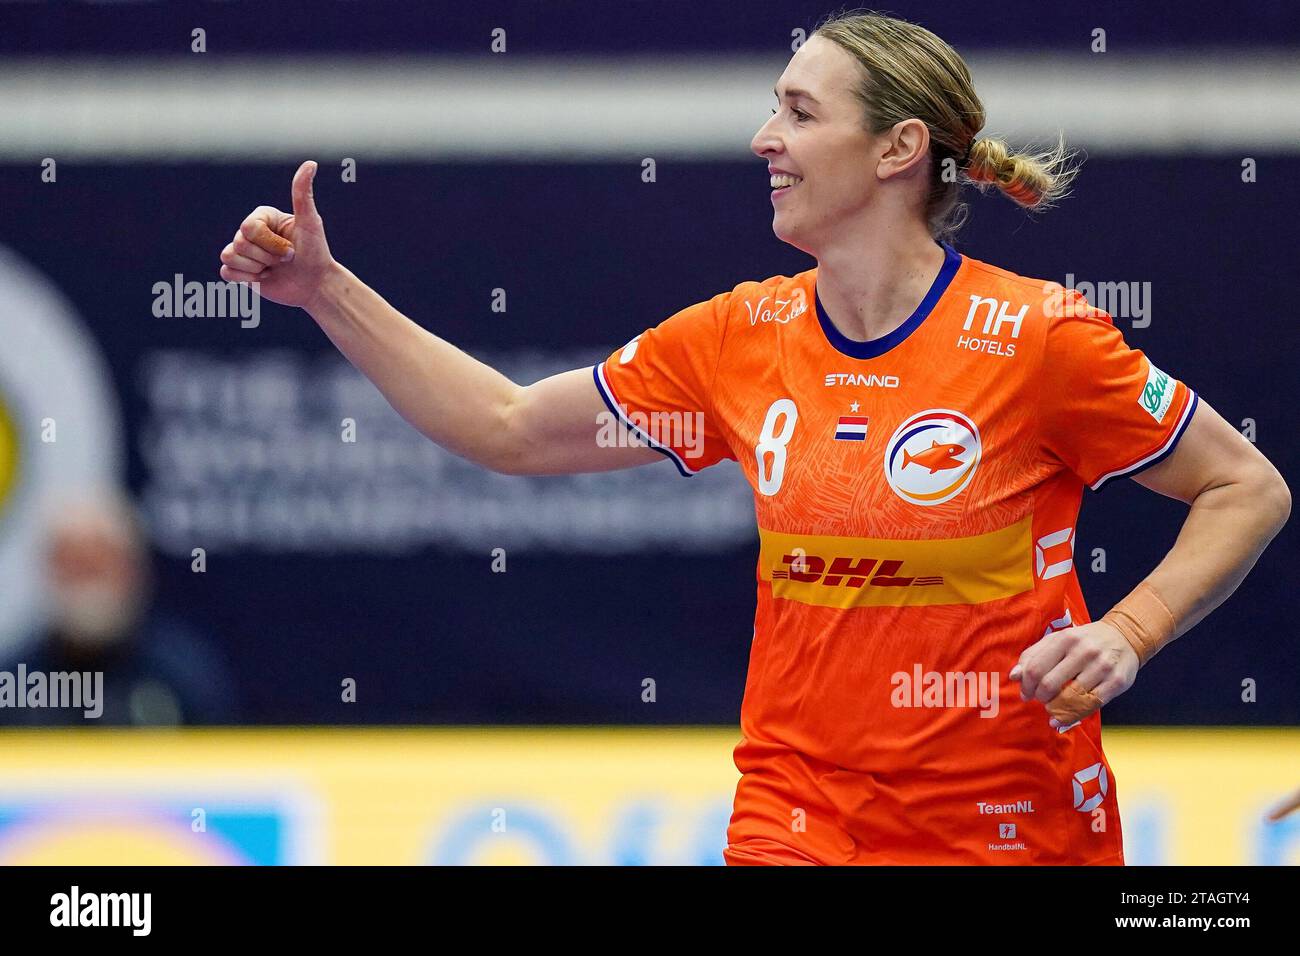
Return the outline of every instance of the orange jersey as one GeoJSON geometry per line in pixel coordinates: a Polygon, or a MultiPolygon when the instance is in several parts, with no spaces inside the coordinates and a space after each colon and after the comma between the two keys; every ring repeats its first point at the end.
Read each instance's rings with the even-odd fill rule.
{"type": "Polygon", "coordinates": [[[1058,283],[1028,279],[960,255],[945,244],[946,262],[919,308],[895,331],[871,342],[850,341],[832,325],[816,295],[817,270],[742,283],[645,331],[593,369],[598,389],[627,427],[665,453],[688,475],[728,457],[738,461],[753,489],[760,540],[754,632],[735,760],[742,774],[729,836],[728,861],[1062,863],[1123,862],[1115,783],[1101,749],[1099,713],[1062,735],[1050,728],[1043,704],[1023,701],[1007,676],[1022,651],[1054,631],[1090,621],[1074,568],[1075,529],[1082,493],[1156,462],[1171,452],[1195,411],[1196,395],[1127,345],[1109,317],[1058,283]]]}

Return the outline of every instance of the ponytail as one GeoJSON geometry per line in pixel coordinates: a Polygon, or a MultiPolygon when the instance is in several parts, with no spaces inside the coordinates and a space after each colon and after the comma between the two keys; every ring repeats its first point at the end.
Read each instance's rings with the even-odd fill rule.
{"type": "Polygon", "coordinates": [[[1078,170],[1065,146],[1063,137],[1053,147],[1016,153],[1002,139],[985,137],[976,139],[971,144],[963,171],[970,182],[982,188],[993,185],[1022,207],[1034,209],[1047,208],[1065,196],[1078,170]]]}

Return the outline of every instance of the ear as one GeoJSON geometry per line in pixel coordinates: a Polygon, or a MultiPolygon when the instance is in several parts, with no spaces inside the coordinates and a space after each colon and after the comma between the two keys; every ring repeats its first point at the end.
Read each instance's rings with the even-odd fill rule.
{"type": "Polygon", "coordinates": [[[930,151],[930,136],[928,128],[924,122],[916,118],[909,118],[896,124],[882,135],[885,148],[877,167],[877,177],[883,180],[899,175],[905,175],[918,168],[930,151]]]}

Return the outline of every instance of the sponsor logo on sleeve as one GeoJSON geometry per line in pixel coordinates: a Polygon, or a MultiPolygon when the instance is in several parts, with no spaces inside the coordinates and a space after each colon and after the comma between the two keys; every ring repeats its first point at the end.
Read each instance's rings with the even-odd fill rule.
{"type": "Polygon", "coordinates": [[[1176,381],[1167,374],[1148,361],[1148,373],[1146,381],[1139,398],[1139,403],[1158,423],[1162,423],[1172,403],[1175,391],[1176,381]]]}

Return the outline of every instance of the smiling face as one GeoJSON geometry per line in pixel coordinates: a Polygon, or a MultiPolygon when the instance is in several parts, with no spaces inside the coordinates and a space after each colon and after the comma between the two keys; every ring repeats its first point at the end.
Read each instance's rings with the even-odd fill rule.
{"type": "Polygon", "coordinates": [[[876,168],[882,143],[865,128],[863,106],[855,91],[863,80],[863,70],[853,56],[831,41],[813,35],[794,55],[776,85],[778,103],[773,115],[756,134],[750,146],[753,152],[768,163],[774,178],[774,233],[784,241],[814,256],[841,223],[855,218],[871,201],[878,187],[876,168]],[[792,174],[793,178],[779,176],[777,170],[792,174]]]}

